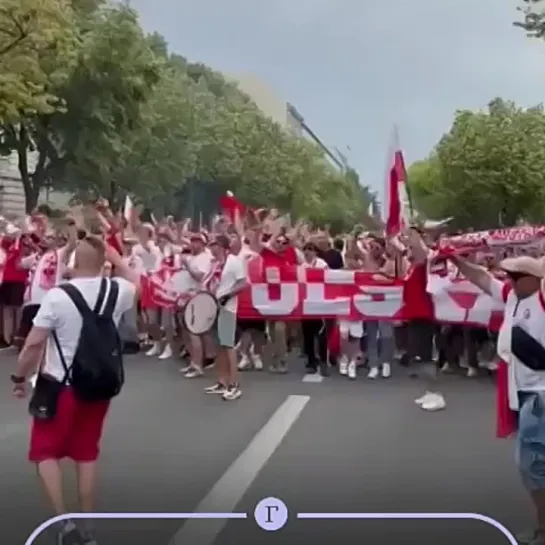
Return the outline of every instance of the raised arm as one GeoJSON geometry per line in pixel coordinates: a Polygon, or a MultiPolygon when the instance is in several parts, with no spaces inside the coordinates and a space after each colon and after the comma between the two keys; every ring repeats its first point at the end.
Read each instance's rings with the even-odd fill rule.
{"type": "Polygon", "coordinates": [[[458,269],[462,275],[486,293],[492,296],[494,295],[493,288],[493,284],[498,282],[488,271],[488,270],[480,266],[470,262],[458,256],[451,256],[449,259],[458,269]]]}

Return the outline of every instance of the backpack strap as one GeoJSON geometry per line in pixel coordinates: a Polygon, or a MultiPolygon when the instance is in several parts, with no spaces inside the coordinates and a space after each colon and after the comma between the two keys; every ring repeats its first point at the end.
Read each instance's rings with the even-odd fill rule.
{"type": "Polygon", "coordinates": [[[63,378],[61,384],[65,385],[69,379],[71,368],[67,364],[61,349],[60,343],[57,334],[55,330],[53,330],[52,335],[59,357],[60,361],[65,373],[63,378]]]}
{"type": "Polygon", "coordinates": [[[96,313],[100,313],[100,311],[104,303],[105,295],[106,297],[107,286],[108,282],[106,278],[102,278],[100,287],[96,302],[93,311],[96,313]]]}
{"type": "Polygon", "coordinates": [[[104,309],[102,315],[108,318],[112,317],[116,306],[119,294],[119,283],[113,280],[109,280],[110,288],[104,309]]]}
{"type": "MultiPolygon", "coordinates": [[[[69,283],[64,283],[66,284],[61,284],[57,287],[63,290],[67,294],[83,317],[93,312],[87,303],[79,290],[73,285],[69,283]]],[[[100,299],[100,292],[102,292],[102,284],[99,294],[100,299]]],[[[102,295],[102,300],[104,297],[102,295]]]]}

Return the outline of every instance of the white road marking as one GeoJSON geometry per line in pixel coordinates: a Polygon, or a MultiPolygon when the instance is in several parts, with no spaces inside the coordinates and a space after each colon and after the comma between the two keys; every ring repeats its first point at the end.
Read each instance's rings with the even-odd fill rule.
{"type": "Polygon", "coordinates": [[[302,382],[309,383],[319,383],[323,382],[324,378],[321,374],[317,373],[313,374],[305,374],[303,377],[302,382]]]}
{"type": "MultiPolygon", "coordinates": [[[[255,436],[246,448],[227,470],[196,508],[194,512],[233,512],[257,476],[280,445],[282,441],[299,417],[309,400],[310,396],[290,395],[276,411],[269,420],[255,436]]],[[[169,545],[211,545],[227,524],[227,520],[187,520],[170,540],[169,545]]]]}

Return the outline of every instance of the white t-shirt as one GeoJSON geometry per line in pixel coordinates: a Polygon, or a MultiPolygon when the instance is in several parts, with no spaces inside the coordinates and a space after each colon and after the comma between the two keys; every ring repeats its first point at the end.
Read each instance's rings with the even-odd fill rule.
{"type": "MultiPolygon", "coordinates": [[[[41,280],[43,268],[47,266],[52,257],[53,252],[56,252],[56,258],[57,266],[55,278],[55,285],[59,284],[63,278],[66,268],[63,258],[64,253],[63,249],[59,249],[55,250],[51,250],[47,252],[39,258],[38,262],[31,278],[25,294],[25,305],[40,305],[45,296],[51,289],[46,289],[41,286],[41,280]]],[[[28,263],[32,262],[29,255],[28,263]]],[[[25,264],[22,264],[24,269],[27,263],[26,261],[25,264]]]]}
{"type": "MultiPolygon", "coordinates": [[[[216,292],[216,297],[219,299],[230,292],[237,282],[238,282],[247,278],[245,267],[239,256],[229,254],[227,257],[216,292]]],[[[225,310],[235,313],[237,312],[238,300],[238,296],[234,296],[224,306],[225,310]]]]}
{"type": "Polygon", "coordinates": [[[491,293],[495,300],[505,302],[504,317],[498,334],[497,351],[501,359],[508,364],[508,385],[509,407],[514,410],[518,409],[518,391],[545,391],[545,372],[532,370],[526,366],[511,353],[511,333],[514,325],[518,325],[545,347],[545,298],[542,292],[537,292],[530,296],[523,299],[518,299],[513,290],[509,289],[509,285],[495,279],[491,283],[491,293]]]}
{"type": "Polygon", "coordinates": [[[310,268],[327,269],[328,267],[327,263],[322,259],[321,258],[317,258],[311,263],[304,261],[300,265],[306,268],[310,268]]]}
{"type": "MultiPolygon", "coordinates": [[[[172,277],[169,283],[172,289],[178,293],[187,293],[187,292],[200,289],[202,283],[194,279],[188,271],[184,267],[184,269],[175,273],[172,277]]],[[[205,278],[210,272],[213,258],[211,253],[207,248],[200,253],[189,257],[189,264],[194,270],[202,273],[205,278]]]]}
{"type": "Polygon", "coordinates": [[[147,249],[140,244],[136,244],[132,249],[131,254],[140,257],[144,268],[146,272],[151,272],[160,268],[164,255],[156,244],[152,242],[150,242],[147,249]]]}
{"type": "Polygon", "coordinates": [[[244,268],[247,274],[248,266],[248,262],[252,259],[258,256],[258,254],[252,250],[247,246],[242,246],[242,247],[240,251],[237,256],[242,261],[244,268]]]}
{"type": "MultiPolygon", "coordinates": [[[[77,347],[82,324],[82,318],[76,307],[69,297],[62,289],[56,287],[49,290],[43,299],[39,310],[33,322],[34,326],[56,331],[60,346],[67,366],[71,366],[77,347]]],[[[118,324],[123,313],[133,307],[135,303],[135,285],[122,278],[115,279],[119,286],[119,294],[113,316],[114,322],[118,324]]],[[[64,378],[65,372],[51,334],[48,339],[42,371],[54,377],[60,381],[64,378]]],[[[87,278],[76,278],[68,281],[78,289],[89,306],[94,309],[98,295],[102,277],[91,277],[87,278]]]]}

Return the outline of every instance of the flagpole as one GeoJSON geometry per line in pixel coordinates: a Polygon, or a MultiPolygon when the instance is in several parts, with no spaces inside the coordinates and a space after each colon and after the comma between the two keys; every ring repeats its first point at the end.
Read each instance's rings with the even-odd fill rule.
{"type": "Polygon", "coordinates": [[[395,140],[396,150],[401,152],[403,157],[404,173],[404,185],[406,201],[404,204],[408,205],[409,216],[409,220],[412,221],[415,216],[411,197],[405,160],[405,155],[401,147],[399,132],[399,127],[395,124],[395,140]]]}
{"type": "Polygon", "coordinates": [[[396,138],[398,136],[397,125],[394,124],[390,132],[384,172],[383,183],[384,185],[382,207],[382,220],[385,225],[388,217],[390,203],[389,201],[390,172],[392,167],[393,157],[395,152],[396,138]]]}

